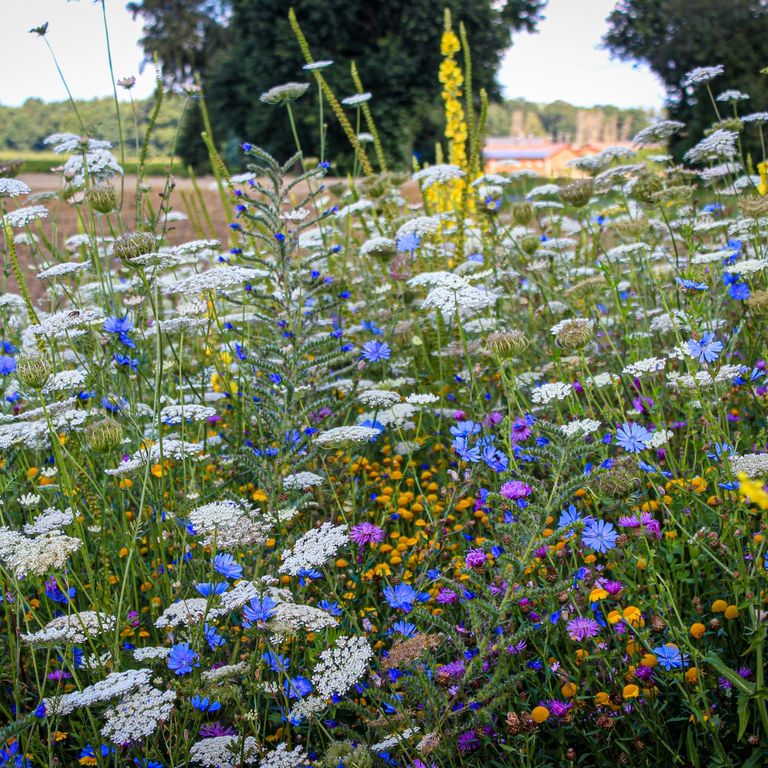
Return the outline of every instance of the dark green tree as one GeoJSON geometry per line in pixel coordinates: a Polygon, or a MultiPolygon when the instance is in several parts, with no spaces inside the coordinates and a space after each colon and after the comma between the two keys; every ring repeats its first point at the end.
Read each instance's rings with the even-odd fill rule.
{"type": "MultiPolygon", "coordinates": [[[[683,81],[686,73],[698,66],[723,64],[726,72],[711,83],[714,95],[729,89],[739,90],[752,96],[747,109],[764,110],[768,101],[768,77],[758,73],[768,62],[768,5],[761,0],[622,0],[608,18],[609,30],[602,42],[618,58],[647,64],[666,86],[669,117],[686,123],[687,129],[672,139],[671,150],[678,158],[701,138],[704,130],[717,118],[706,88],[684,88],[683,81]]],[[[760,144],[755,128],[747,128],[745,148],[754,155],[760,144]]],[[[731,105],[717,104],[723,118],[733,117],[731,105]]]]}
{"type": "MultiPolygon", "coordinates": [[[[292,4],[316,58],[335,60],[323,73],[340,99],[355,92],[349,69],[351,61],[356,61],[365,89],[374,95],[369,104],[390,160],[402,167],[407,165],[412,152],[432,157],[443,121],[437,77],[444,8],[451,8],[457,31],[459,22],[464,22],[470,43],[473,63],[473,88],[485,88],[491,96],[499,95],[495,75],[504,49],[510,45],[513,30],[533,30],[546,0],[389,0],[380,4],[366,0],[297,0],[292,4]]],[[[234,159],[238,143],[248,141],[262,146],[280,158],[295,150],[284,109],[260,103],[259,96],[271,87],[289,81],[306,81],[314,85],[295,106],[300,139],[307,154],[318,153],[320,131],[316,90],[310,73],[301,70],[305,62],[288,23],[289,4],[282,0],[227,0],[226,42],[200,72],[215,137],[225,156],[234,159]]],[[[345,166],[352,154],[332,114],[325,112],[330,159],[345,166]]],[[[145,16],[146,40],[156,41],[147,49],[174,62],[183,61],[184,53],[168,51],[165,30],[154,26],[153,17],[145,16]]],[[[206,155],[198,137],[202,128],[199,116],[189,120],[184,143],[185,159],[199,166],[206,155]]],[[[179,0],[151,0],[155,14],[163,4],[179,4],[179,0]]],[[[136,11],[143,14],[150,1],[145,0],[136,11]]],[[[188,71],[175,64],[166,70],[188,71]]],[[[190,2],[197,10],[206,3],[190,2]]],[[[355,111],[350,109],[349,117],[354,123],[355,111]]]]}
{"type": "Polygon", "coordinates": [[[164,79],[170,83],[180,83],[191,79],[196,74],[206,72],[228,40],[227,29],[230,13],[228,0],[131,0],[126,7],[135,18],[140,15],[144,24],[142,36],[139,41],[145,52],[145,63],[152,63],[156,57],[159,62],[164,79]]]}

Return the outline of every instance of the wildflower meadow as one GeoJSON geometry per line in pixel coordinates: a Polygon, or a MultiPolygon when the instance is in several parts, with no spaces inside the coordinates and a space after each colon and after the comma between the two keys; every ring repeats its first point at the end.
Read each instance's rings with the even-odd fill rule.
{"type": "MultiPolygon", "coordinates": [[[[262,94],[262,110],[280,110],[297,143],[295,156],[275,158],[259,148],[259,135],[240,148],[247,172],[231,173],[206,133],[216,189],[231,223],[220,237],[173,244],[173,160],[163,186],[149,189],[140,164],[149,135],[134,135],[128,111],[121,124],[126,146],[138,149],[138,173],[124,177],[119,147],[77,128],[48,138],[61,159],[61,192],[41,194],[10,174],[0,178],[4,276],[0,304],[0,766],[132,766],[140,768],[380,768],[632,766],[753,767],[768,765],[768,607],[766,362],[768,181],[766,158],[741,154],[744,135],[761,138],[768,112],[749,112],[739,91],[719,92],[717,63],[689,72],[686,85],[712,104],[712,125],[678,165],[665,152],[665,140],[686,126],[665,118],[634,136],[635,149],[610,148],[572,162],[569,179],[532,179],[528,172],[485,173],[482,155],[487,98],[471,89],[471,41],[446,14],[439,71],[430,74],[445,106],[445,136],[434,163],[390,169],[377,127],[376,101],[352,66],[356,94],[335,94],[322,73],[350,63],[325,61],[291,11],[291,29],[307,63],[296,79],[262,94]],[[322,132],[311,147],[301,147],[294,121],[309,88],[318,95],[324,121],[338,121],[354,154],[354,167],[342,178],[327,180],[331,153],[322,132]],[[61,230],[50,212],[54,201],[74,210],[74,228],[61,230]],[[135,186],[135,203],[124,205],[128,184],[135,186]]],[[[205,109],[204,95],[191,90],[186,109],[205,109]]],[[[210,215],[202,202],[190,217],[202,225],[210,215]]]]}

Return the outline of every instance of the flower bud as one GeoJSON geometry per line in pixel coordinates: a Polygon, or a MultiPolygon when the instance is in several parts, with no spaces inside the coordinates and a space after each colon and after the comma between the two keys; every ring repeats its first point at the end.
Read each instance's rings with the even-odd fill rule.
{"type": "Polygon", "coordinates": [[[86,426],[85,435],[87,443],[94,451],[105,451],[109,449],[117,447],[121,443],[123,435],[122,425],[118,422],[108,417],[86,426]]]}
{"type": "Polygon", "coordinates": [[[112,186],[106,185],[99,185],[88,189],[85,195],[85,199],[88,205],[94,210],[105,215],[110,213],[116,208],[117,202],[116,191],[112,186]]]}
{"type": "Polygon", "coordinates": [[[536,235],[527,235],[521,239],[519,244],[524,253],[529,256],[532,256],[541,244],[541,239],[536,235]]]}
{"type": "Polygon", "coordinates": [[[638,475],[636,462],[631,457],[627,456],[616,459],[610,468],[598,474],[595,482],[599,491],[614,498],[625,497],[639,485],[640,481],[638,475]]]}
{"type": "Polygon", "coordinates": [[[593,193],[594,183],[592,179],[588,178],[576,180],[560,189],[560,196],[564,203],[568,204],[577,208],[581,208],[588,203],[593,193]]]}
{"type": "Polygon", "coordinates": [[[506,332],[495,332],[486,337],[485,346],[489,353],[504,358],[511,357],[524,351],[529,345],[528,340],[523,332],[517,329],[506,332]]]}
{"type": "Polygon", "coordinates": [[[42,390],[49,378],[52,372],[52,367],[48,358],[40,354],[25,354],[18,357],[16,363],[16,376],[21,384],[33,390],[42,390]]]}
{"type": "Polygon", "coordinates": [[[135,268],[135,260],[142,256],[155,251],[157,247],[157,240],[153,234],[146,232],[137,232],[133,233],[127,233],[116,239],[113,245],[113,254],[128,267],[135,268]]]}
{"type": "Polygon", "coordinates": [[[557,344],[564,349],[577,349],[582,347],[592,338],[593,332],[593,321],[583,318],[574,318],[559,323],[556,335],[557,344]]]}
{"type": "Polygon", "coordinates": [[[632,188],[632,195],[641,202],[652,203],[656,202],[656,196],[663,188],[663,179],[655,174],[645,173],[638,177],[632,188]]]}
{"type": "Polygon", "coordinates": [[[511,214],[514,224],[521,226],[527,226],[533,218],[534,214],[534,210],[532,204],[528,202],[518,202],[513,205],[511,209],[511,214]]]}

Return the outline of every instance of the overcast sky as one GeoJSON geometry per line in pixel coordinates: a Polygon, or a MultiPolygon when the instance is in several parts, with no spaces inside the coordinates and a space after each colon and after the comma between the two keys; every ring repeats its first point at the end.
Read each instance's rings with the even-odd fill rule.
{"type": "MultiPolygon", "coordinates": [[[[610,103],[623,107],[661,107],[664,94],[661,84],[649,70],[613,60],[598,47],[605,28],[605,18],[616,4],[615,0],[549,0],[545,18],[536,34],[515,36],[514,45],[505,57],[499,75],[505,96],[547,102],[562,99],[581,106],[610,103]]],[[[89,0],[1,0],[3,21],[0,30],[0,104],[16,106],[32,95],[47,100],[66,99],[66,93],[43,41],[27,31],[45,21],[50,23],[48,37],[75,98],[111,95],[100,5],[89,0]]],[[[116,78],[133,74],[139,78],[133,94],[140,99],[153,90],[154,74],[150,66],[140,75],[141,52],[136,43],[142,26],[125,11],[125,0],[107,0],[108,16],[116,78]]]]}

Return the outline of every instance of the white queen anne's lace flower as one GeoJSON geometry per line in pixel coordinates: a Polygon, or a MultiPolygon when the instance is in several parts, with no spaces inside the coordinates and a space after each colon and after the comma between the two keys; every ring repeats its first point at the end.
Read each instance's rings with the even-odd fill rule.
{"type": "Polygon", "coordinates": [[[683,88],[706,83],[724,73],[724,65],[709,66],[697,67],[686,73],[682,81],[683,88]]]}
{"type": "Polygon", "coordinates": [[[279,569],[279,573],[286,573],[294,576],[298,575],[301,570],[322,567],[343,546],[348,543],[347,525],[334,526],[331,522],[326,522],[318,528],[312,529],[298,539],[291,550],[284,550],[282,554],[283,562],[279,569]]]}
{"type": "Polygon", "coordinates": [[[554,400],[563,400],[571,393],[573,388],[571,384],[560,382],[554,382],[552,383],[547,383],[533,389],[531,396],[532,402],[538,404],[546,404],[554,400]]]}
{"type": "Polygon", "coordinates": [[[368,643],[363,637],[355,636],[342,636],[337,639],[334,645],[321,653],[312,676],[313,684],[319,695],[329,699],[333,694],[343,695],[367,673],[373,653],[368,643]]]}

